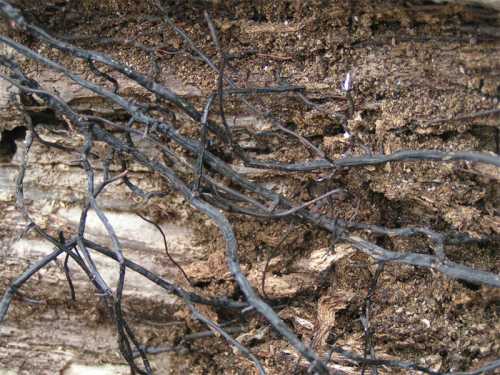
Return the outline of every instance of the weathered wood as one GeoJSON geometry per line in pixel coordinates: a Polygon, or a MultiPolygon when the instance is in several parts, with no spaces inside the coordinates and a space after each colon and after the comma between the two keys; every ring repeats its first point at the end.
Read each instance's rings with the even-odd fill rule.
{"type": "MultiPolygon", "coordinates": [[[[114,326],[107,321],[86,277],[70,262],[78,303],[71,303],[60,260],[28,283],[14,303],[6,324],[0,327],[0,375],[31,373],[36,365],[38,373],[85,374],[95,371],[99,374],[119,374],[129,372],[119,356],[114,326]],[[102,357],[103,347],[109,353],[102,357]]],[[[413,53],[412,46],[404,46],[387,54],[382,49],[368,47],[366,64],[355,67],[366,83],[364,90],[370,90],[396,71],[391,85],[402,88],[403,101],[394,101],[389,90],[386,98],[366,104],[356,102],[358,112],[349,125],[354,129],[371,128],[370,137],[379,137],[381,147],[388,153],[406,146],[399,133],[420,114],[403,95],[421,87],[420,82],[412,83],[419,68],[423,76],[429,72],[420,58],[402,60],[413,53]],[[379,112],[378,121],[370,122],[372,112],[379,112]]],[[[70,234],[77,227],[80,209],[85,197],[85,174],[74,162],[80,155],[57,152],[37,143],[33,147],[25,183],[27,206],[36,221],[45,228],[62,228],[70,234]]],[[[454,203],[458,191],[447,189],[446,180],[436,180],[435,175],[449,175],[433,167],[425,180],[410,180],[405,176],[420,166],[402,164],[381,168],[381,173],[372,173],[374,168],[361,172],[367,185],[360,189],[378,193],[389,201],[408,202],[417,215],[430,212],[442,213],[445,220],[460,229],[480,221],[471,218],[475,211],[454,203]],[[439,182],[439,190],[433,186],[439,182]]],[[[102,193],[98,202],[113,224],[124,247],[126,256],[163,276],[186,286],[179,272],[165,256],[161,237],[156,229],[136,216],[135,212],[150,213],[154,210],[140,201],[134,201],[123,186],[113,186],[113,193],[102,193]]],[[[0,164],[0,291],[32,262],[53,250],[50,246],[32,234],[18,239],[26,224],[14,206],[15,180],[23,146],[21,141],[17,141],[17,153],[0,164]]],[[[191,224],[198,220],[179,197],[174,195],[154,204],[159,223],[165,232],[170,253],[196,282],[208,284],[216,266],[223,282],[231,279],[222,252],[214,254],[209,247],[200,246],[191,224]]],[[[322,273],[340,259],[348,259],[354,249],[341,243],[333,254],[328,247],[308,248],[288,265],[285,274],[274,275],[273,271],[282,269],[283,257],[277,257],[270,262],[265,291],[270,298],[290,298],[317,290],[322,273]]],[[[180,305],[178,300],[147,282],[141,277],[130,272],[126,275],[125,307],[140,306],[142,310],[154,312],[152,321],[139,317],[131,324],[139,333],[149,331],[156,325],[171,322],[180,305]]],[[[32,75],[46,88],[55,92],[78,111],[91,111],[102,116],[120,116],[125,114],[62,76],[45,70],[39,70],[32,75]]],[[[47,108],[32,105],[24,109],[31,117],[19,109],[19,93],[0,79],[0,131],[28,125],[47,108]]],[[[320,334],[317,341],[323,346],[335,322],[335,309],[344,308],[352,298],[349,294],[322,298],[318,305],[320,334]]],[[[326,106],[320,111],[311,110],[296,122],[307,136],[316,137],[324,135],[332,120],[323,113],[340,109],[326,106]]],[[[290,26],[279,21],[254,25],[240,33],[244,41],[253,42],[258,33],[260,38],[277,31],[286,35],[301,32],[301,25],[290,26]]],[[[63,118],[53,127],[37,127],[43,139],[81,149],[83,139],[65,136],[71,129],[63,118]]],[[[466,70],[485,69],[493,53],[468,41],[460,58],[466,70]]],[[[236,131],[268,131],[272,128],[268,122],[249,115],[231,116],[228,109],[228,124],[236,131]]],[[[161,190],[166,188],[145,168],[131,162],[128,176],[147,190],[161,190]]],[[[200,101],[208,92],[191,84],[183,84],[180,78],[167,75],[161,79],[178,94],[200,101]]],[[[305,77],[302,82],[308,89],[316,90],[320,101],[336,85],[343,72],[335,72],[336,78],[305,77]]],[[[442,145],[441,134],[457,130],[455,124],[425,127],[418,123],[415,133],[436,141],[436,148],[442,145]]],[[[323,146],[332,158],[342,157],[349,142],[342,134],[323,138],[323,146]]],[[[116,283],[117,265],[103,257],[96,256],[97,266],[110,286],[116,283]]],[[[151,96],[139,86],[117,76],[121,92],[131,99],[151,96]]],[[[259,292],[266,258],[248,264],[248,278],[259,292]]],[[[95,216],[91,213],[87,228],[87,237],[106,243],[107,235],[95,216]]],[[[292,195],[291,185],[278,175],[265,184],[287,195],[292,195]]],[[[449,70],[449,59],[436,54],[437,63],[430,75],[440,77],[449,70]]],[[[252,179],[266,178],[266,171],[234,165],[234,169],[252,179]]],[[[498,178],[498,169],[473,165],[469,171],[477,171],[479,178],[498,178]]],[[[160,375],[169,371],[168,355],[154,357],[153,364],[160,375]]],[[[442,110],[464,111],[445,100],[452,96],[446,92],[443,107],[425,114],[430,117],[442,110]]],[[[312,331],[313,321],[297,319],[291,312],[288,316],[296,326],[312,331]]],[[[474,149],[478,146],[476,137],[467,135],[460,140],[462,147],[474,149]]],[[[490,222],[491,232],[498,231],[497,215],[481,215],[481,219],[490,222]]],[[[480,201],[485,193],[474,190],[465,194],[472,203],[480,201]]],[[[378,209],[371,205],[366,211],[373,212],[372,222],[377,220],[378,209]]],[[[247,143],[241,142],[242,147],[256,148],[258,144],[253,140],[247,143]]],[[[274,54],[262,57],[281,61],[284,55],[274,54]]],[[[176,113],[177,118],[185,120],[184,114],[176,113]]],[[[439,45],[433,49],[444,55],[439,45]]],[[[492,6],[500,5],[498,1],[492,1],[492,6]]],[[[345,210],[341,201],[338,210],[345,210]]],[[[147,340],[155,335],[143,335],[147,340]]],[[[304,31],[300,38],[308,38],[304,31]]],[[[318,41],[310,40],[311,47],[318,41]]],[[[478,94],[475,103],[481,102],[478,94]]],[[[464,109],[471,111],[471,104],[464,109]]]]}

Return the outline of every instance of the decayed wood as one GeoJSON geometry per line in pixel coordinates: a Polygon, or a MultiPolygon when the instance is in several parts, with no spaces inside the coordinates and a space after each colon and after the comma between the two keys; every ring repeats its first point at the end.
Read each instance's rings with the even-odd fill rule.
{"type": "MultiPolygon", "coordinates": [[[[33,314],[42,314],[38,324],[28,325],[12,320],[0,326],[0,346],[5,348],[0,357],[0,374],[22,374],[27,349],[31,356],[45,358],[36,360],[40,373],[85,374],[95,371],[112,374],[127,373],[128,367],[103,357],[103,366],[91,366],[84,363],[95,363],[95,358],[101,355],[102,348],[111,353],[119,353],[112,322],[102,322],[98,299],[89,294],[88,278],[70,261],[70,268],[77,293],[86,296],[83,302],[79,299],[78,306],[69,304],[69,293],[46,294],[36,286],[29,283],[27,295],[41,302],[34,304],[16,298],[10,314],[16,316],[26,309],[34,309],[33,314]],[[95,316],[89,321],[77,318],[81,313],[95,316]],[[23,334],[24,329],[29,329],[30,335],[23,334]]],[[[79,165],[75,165],[74,160],[78,155],[72,155],[38,144],[33,146],[28,172],[24,182],[28,207],[37,223],[48,229],[59,227],[75,230],[79,222],[80,206],[85,199],[85,177],[79,165]]],[[[146,208],[140,201],[130,205],[129,194],[124,186],[117,186],[111,194],[104,192],[98,200],[126,249],[128,258],[165,277],[183,283],[178,269],[166,258],[160,233],[153,226],[136,216],[146,208]]],[[[0,172],[0,213],[0,229],[4,234],[0,242],[0,268],[2,288],[30,263],[36,261],[52,251],[51,245],[31,234],[22,239],[18,238],[26,226],[21,214],[14,206],[17,173],[24,146],[22,140],[17,142],[18,148],[16,154],[1,163],[0,172]]],[[[45,106],[26,106],[21,102],[18,91],[1,79],[3,93],[1,130],[9,130],[21,126],[34,126],[44,140],[81,148],[82,139],[71,140],[63,135],[72,129],[65,129],[63,124],[47,124],[34,122],[38,113],[48,110],[45,106]],[[48,131],[46,125],[53,125],[54,131],[48,131]]],[[[177,212],[174,220],[163,220],[159,222],[166,235],[170,255],[195,278],[203,278],[203,274],[189,269],[196,264],[202,265],[207,250],[196,245],[194,233],[185,222],[189,214],[175,197],[171,204],[177,212]]],[[[62,75],[45,70],[36,72],[36,78],[48,90],[56,93],[74,108],[83,111],[89,110],[101,116],[118,116],[120,111],[62,75]]],[[[179,300],[169,295],[139,275],[130,272],[127,277],[125,295],[143,305],[156,304],[163,307],[165,321],[172,320],[171,314],[180,308],[179,300]]],[[[133,163],[129,167],[129,177],[147,190],[161,190],[147,169],[133,163]]],[[[42,273],[37,286],[66,284],[61,262],[42,273]]],[[[86,232],[89,239],[108,244],[106,232],[94,213],[89,213],[86,232]]],[[[96,265],[108,283],[114,286],[117,278],[116,264],[108,258],[96,255],[96,265]]],[[[201,91],[193,86],[184,85],[172,76],[167,81],[179,95],[194,97],[201,95],[201,91]]],[[[142,88],[128,80],[120,79],[120,88],[132,100],[146,94],[142,88]]],[[[231,126],[243,126],[247,123],[262,123],[262,119],[231,117],[231,126]]],[[[164,356],[153,360],[153,365],[160,369],[159,374],[167,373],[169,366],[164,356]]],[[[137,330],[150,329],[151,325],[138,321],[134,326],[137,330]]]]}
{"type": "MultiPolygon", "coordinates": [[[[98,299],[89,294],[88,279],[70,262],[74,285],[78,294],[86,296],[85,300],[71,306],[68,293],[42,294],[36,285],[58,285],[66,282],[61,263],[55,264],[42,274],[38,283],[29,285],[27,295],[41,301],[31,307],[28,301],[16,300],[11,314],[16,315],[21,311],[32,308],[41,314],[37,323],[24,324],[20,321],[12,320],[0,326],[0,374],[22,374],[27,351],[30,358],[36,358],[37,373],[85,374],[93,372],[115,374],[128,373],[128,367],[110,362],[101,366],[85,367],[84,362],[93,363],[103,347],[117,354],[116,338],[112,323],[100,322],[98,299]],[[90,321],[78,318],[80,314],[96,316],[90,321]]],[[[85,198],[84,177],[80,167],[73,162],[75,156],[39,145],[34,147],[30,160],[31,166],[25,181],[27,204],[36,221],[47,228],[75,228],[78,224],[80,212],[78,208],[85,198]]],[[[12,204],[15,193],[15,180],[23,146],[20,140],[17,152],[12,158],[0,163],[0,229],[3,234],[0,243],[0,269],[2,290],[27,265],[52,251],[51,245],[32,235],[18,239],[26,224],[12,204]]],[[[176,279],[180,271],[165,258],[161,234],[153,227],[133,213],[145,210],[139,201],[131,206],[127,190],[123,186],[113,190],[113,194],[103,194],[100,201],[127,250],[127,257],[170,279],[176,279]]],[[[37,78],[48,89],[58,93],[67,102],[80,110],[89,109],[103,116],[116,116],[118,111],[61,75],[46,71],[38,71],[37,78]]],[[[194,234],[183,222],[180,212],[177,220],[159,222],[166,235],[170,253],[181,266],[198,261],[204,252],[194,244],[194,234]]],[[[39,106],[23,107],[19,99],[19,93],[4,80],[0,80],[0,130],[9,130],[21,126],[29,126],[30,116],[47,109],[39,106]]],[[[165,321],[172,320],[168,316],[177,309],[178,301],[139,275],[131,272],[127,277],[126,296],[138,300],[140,304],[159,304],[164,307],[165,321]]],[[[153,190],[158,189],[147,170],[131,165],[128,172],[130,178],[153,190]]],[[[107,281],[115,284],[117,275],[115,263],[104,257],[96,256],[97,266],[107,281]]],[[[63,143],[68,146],[82,146],[78,142],[71,144],[62,135],[68,131],[54,125],[55,134],[38,127],[43,140],[63,143]]],[[[87,230],[90,239],[101,241],[107,237],[104,229],[95,215],[90,213],[87,230]]],[[[181,95],[200,95],[196,88],[183,85],[172,77],[171,82],[181,95]]],[[[137,86],[124,81],[121,86],[129,97],[144,94],[137,86]]],[[[137,329],[147,328],[149,324],[139,323],[137,329]]],[[[167,371],[169,365],[158,365],[167,371]]],[[[25,373],[33,373],[28,368],[25,373]]]]}
{"type": "MultiPolygon", "coordinates": [[[[0,360],[9,370],[23,373],[23,348],[29,348],[31,354],[55,352],[39,361],[40,366],[48,372],[60,371],[66,374],[83,373],[90,370],[78,363],[92,360],[101,345],[116,350],[110,331],[102,328],[100,311],[91,295],[78,307],[67,308],[68,296],[58,288],[58,293],[45,295],[35,286],[30,289],[43,303],[37,303],[20,297],[14,314],[21,317],[31,310],[43,317],[40,324],[31,326],[34,336],[23,336],[23,322],[16,320],[2,327],[0,342],[8,347],[7,353],[15,358],[11,364],[6,356],[0,360]],[[79,313],[88,314],[93,314],[93,320],[78,320],[79,313]],[[78,335],[82,332],[96,339],[87,341],[78,335]],[[65,347],[59,350],[55,349],[60,342],[65,342],[65,347]],[[63,336],[52,335],[56,327],[63,336]],[[64,334],[75,340],[64,340],[64,334]]],[[[28,207],[33,211],[34,218],[44,227],[73,228],[77,225],[79,213],[78,208],[84,199],[84,176],[80,168],[75,166],[70,155],[63,155],[38,144],[31,155],[31,164],[25,184],[28,207]]],[[[160,234],[133,214],[142,210],[140,203],[130,205],[122,203],[130,199],[123,188],[117,187],[112,194],[103,194],[100,201],[123,243],[129,258],[138,260],[149,269],[183,283],[175,267],[164,259],[160,234]]],[[[24,230],[21,217],[12,207],[14,187],[13,181],[19,161],[17,154],[0,169],[0,204],[6,208],[0,215],[2,221],[1,230],[8,234],[2,241],[2,274],[10,278],[17,274],[25,264],[53,250],[31,235],[19,240],[15,237],[24,230]]],[[[266,292],[269,298],[289,298],[314,289],[319,280],[320,273],[328,269],[334,262],[353,253],[354,249],[347,244],[337,244],[337,252],[333,255],[328,248],[320,248],[298,258],[290,267],[290,272],[285,275],[269,277],[266,284],[266,292]]],[[[166,234],[171,254],[200,282],[205,282],[213,271],[205,250],[196,246],[194,233],[183,224],[187,214],[174,200],[167,202],[181,212],[175,220],[163,219],[160,223],[166,234]]],[[[55,90],[68,103],[80,111],[90,110],[104,117],[119,115],[119,109],[108,105],[95,96],[59,75],[43,71],[38,73],[37,80],[50,90],[55,90]]],[[[126,298],[136,298],[145,307],[155,301],[166,311],[175,311],[177,299],[166,296],[153,287],[144,289],[143,281],[139,276],[127,276],[126,298]]],[[[319,328],[318,345],[325,345],[328,331],[334,327],[336,309],[344,308],[352,298],[347,295],[324,297],[318,302],[319,328]]],[[[19,123],[13,115],[4,129],[30,125],[21,121],[28,121],[47,108],[31,105],[20,112],[19,123]]],[[[147,187],[156,190],[162,186],[157,186],[146,168],[131,163],[129,177],[142,182],[147,187]]],[[[42,273],[38,281],[47,285],[62,285],[65,281],[59,266],[55,265],[42,273]]],[[[95,217],[90,217],[88,223],[88,238],[106,242],[106,233],[95,217]]],[[[97,257],[97,265],[108,282],[115,283],[117,265],[97,257]]],[[[192,86],[185,86],[173,78],[167,85],[182,95],[199,97],[202,91],[192,86]]],[[[130,98],[150,95],[137,85],[123,79],[120,84],[125,95],[130,98]]],[[[69,129],[55,127],[55,132],[40,129],[40,135],[46,140],[58,142],[65,139],[59,135],[72,130],[68,123],[69,129]]],[[[248,276],[257,290],[265,263],[259,261],[254,265],[248,276]]],[[[398,197],[385,185],[373,179],[371,189],[384,193],[389,199],[398,197]]],[[[426,202],[426,196],[412,193],[408,187],[408,199],[420,199],[423,207],[431,207],[435,202],[426,202]]],[[[252,178],[264,176],[263,170],[242,168],[239,172],[252,178]]],[[[87,289],[83,275],[75,274],[74,282],[80,292],[87,289]]],[[[70,146],[81,147],[82,139],[72,137],[70,146]]],[[[103,371],[122,372],[122,367],[102,367],[103,371]]],[[[298,325],[310,328],[311,321],[296,319],[298,325]]],[[[147,329],[147,323],[137,323],[137,329],[147,329]]],[[[465,215],[461,213],[449,218],[450,222],[465,215]]],[[[276,258],[270,264],[271,268],[279,264],[280,259],[276,258]]],[[[11,111],[12,105],[4,99],[7,111],[11,111]]],[[[253,126],[259,121],[252,117],[248,120],[253,126]]],[[[229,125],[234,127],[240,122],[233,120],[229,125]]],[[[332,143],[334,148],[339,142],[336,138],[332,143]]],[[[109,358],[104,358],[105,363],[114,362],[109,358]]],[[[267,27],[255,32],[268,32],[267,27]]],[[[493,221],[492,231],[498,228],[493,221]]],[[[162,364],[165,371],[169,365],[162,364]]],[[[268,129],[265,123],[262,129],[268,129]]]]}
{"type": "Polygon", "coordinates": [[[500,10],[500,1],[496,0],[434,0],[434,2],[439,3],[448,3],[469,4],[473,4],[471,5],[478,4],[487,7],[495,9],[500,10]]]}

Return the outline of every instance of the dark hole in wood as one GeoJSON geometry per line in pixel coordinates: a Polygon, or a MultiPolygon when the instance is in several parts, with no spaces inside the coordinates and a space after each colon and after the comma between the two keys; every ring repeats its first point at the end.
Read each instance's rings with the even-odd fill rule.
{"type": "Polygon", "coordinates": [[[26,127],[22,126],[18,126],[11,130],[4,130],[1,132],[0,149],[0,162],[10,162],[15,154],[17,149],[16,141],[20,140],[24,140],[26,136],[26,127]]]}

